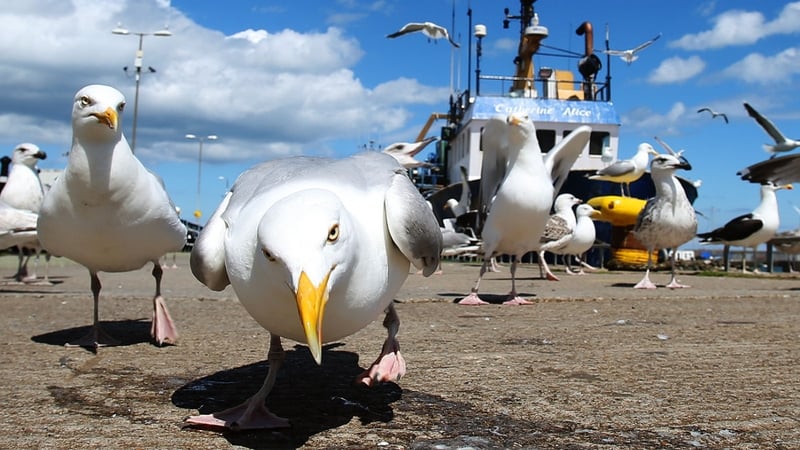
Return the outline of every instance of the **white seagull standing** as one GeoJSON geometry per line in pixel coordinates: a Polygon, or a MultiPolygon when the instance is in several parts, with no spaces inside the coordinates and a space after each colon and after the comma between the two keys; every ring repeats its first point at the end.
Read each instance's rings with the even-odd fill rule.
{"type": "Polygon", "coordinates": [[[427,22],[417,23],[413,22],[405,25],[399,30],[386,36],[388,38],[395,38],[409,33],[420,32],[428,37],[429,41],[431,40],[446,39],[454,48],[460,48],[459,44],[452,40],[446,28],[431,22],[427,22]]]}
{"type": "Polygon", "coordinates": [[[643,142],[638,146],[637,151],[631,159],[617,161],[589,176],[588,178],[594,180],[600,180],[620,183],[621,192],[623,196],[630,196],[630,184],[640,178],[646,171],[650,159],[650,155],[657,155],[657,153],[650,143],[643,142]]]}
{"type": "Polygon", "coordinates": [[[674,289],[689,287],[678,283],[676,276],[675,258],[678,247],[694,238],[697,228],[697,222],[693,206],[691,205],[681,184],[674,174],[679,169],[691,170],[691,164],[672,155],[661,154],[654,157],[651,163],[651,175],[655,188],[655,196],[649,199],[640,213],[633,230],[634,236],[647,248],[648,260],[645,275],[634,287],[652,289],[657,286],[649,280],[649,273],[652,266],[652,254],[655,249],[672,248],[671,267],[671,278],[666,287],[674,289]]]}
{"type": "Polygon", "coordinates": [[[728,116],[724,113],[720,113],[715,111],[708,107],[704,107],[697,110],[697,113],[708,112],[711,114],[712,118],[721,117],[723,118],[726,124],[729,123],[728,116]]]}
{"type": "MultiPolygon", "coordinates": [[[[37,145],[30,143],[21,143],[12,151],[12,164],[7,181],[0,195],[0,200],[14,208],[38,213],[44,196],[44,190],[36,168],[39,161],[46,159],[46,153],[40,150],[37,145]]],[[[18,271],[14,278],[18,281],[31,281],[36,279],[36,269],[28,276],[27,271],[28,258],[24,257],[23,247],[19,247],[18,271]]],[[[35,263],[37,267],[41,249],[36,239],[27,241],[25,248],[36,251],[36,258],[35,263]]],[[[43,283],[49,283],[46,275],[43,283]]]]}
{"type": "Polygon", "coordinates": [[[306,157],[287,158],[257,165],[240,175],[201,233],[192,251],[190,261],[193,274],[210,289],[219,290],[230,284],[244,307],[256,321],[270,333],[269,370],[260,390],[242,404],[217,413],[189,417],[188,423],[204,426],[244,429],[287,427],[288,421],[271,413],[263,404],[273,385],[284,356],[281,337],[307,343],[314,360],[321,364],[323,344],[341,339],[362,329],[383,313],[388,334],[379,357],[356,381],[368,386],[385,381],[397,381],[406,371],[396,337],[400,322],[392,302],[407,277],[412,263],[428,277],[437,269],[442,248],[442,237],[435,216],[397,161],[389,156],[378,152],[364,152],[342,160],[306,157]]]}
{"type": "Polygon", "coordinates": [[[608,54],[614,56],[619,56],[623,60],[629,65],[633,62],[639,58],[638,53],[651,45],[662,36],[660,32],[659,34],[650,40],[643,43],[636,47],[632,49],[624,50],[603,50],[603,53],[608,54]]]}
{"type": "MultiPolygon", "coordinates": [[[[722,243],[732,246],[752,247],[754,254],[757,246],[768,241],[774,237],[780,224],[780,219],[776,191],[782,189],[792,189],[792,185],[779,185],[769,182],[761,185],[760,192],[761,199],[759,205],[750,213],[742,215],[730,220],[724,225],[712,231],[698,234],[701,243],[722,243]]],[[[745,251],[742,255],[742,272],[746,271],[745,251]]]]}
{"type": "Polygon", "coordinates": [[[509,299],[505,304],[530,304],[516,292],[515,274],[518,261],[524,254],[539,247],[539,241],[549,217],[554,195],[560,190],[573,164],[589,141],[591,127],[581,125],[565,137],[549,152],[543,156],[536,135],[534,124],[527,115],[512,114],[505,118],[491,118],[485,126],[482,140],[484,147],[481,187],[482,204],[488,205],[488,214],[482,232],[483,261],[478,278],[470,294],[461,300],[458,304],[473,305],[487,304],[477,296],[480,282],[492,257],[501,254],[514,256],[511,267],[512,284],[509,299]]]}
{"type": "Polygon", "coordinates": [[[420,141],[411,143],[407,142],[402,142],[394,143],[384,148],[383,152],[391,155],[402,165],[406,168],[410,168],[426,166],[430,166],[429,163],[420,161],[415,158],[427,145],[439,139],[437,137],[433,136],[420,141]]]}
{"type": "Polygon", "coordinates": [[[575,208],[576,223],[572,237],[565,245],[559,248],[550,251],[554,253],[564,255],[566,259],[566,273],[572,275],[577,273],[572,271],[570,261],[573,255],[577,258],[579,265],[578,275],[584,275],[584,266],[594,270],[596,269],[587,264],[584,257],[585,253],[589,251],[595,243],[596,237],[596,230],[593,218],[601,213],[588,204],[580,204],[575,208]]]}
{"type": "Polygon", "coordinates": [[[790,151],[800,146],[800,140],[791,139],[787,137],[775,126],[773,122],[761,114],[745,101],[744,106],[747,111],[749,116],[755,119],[756,121],[775,142],[774,144],[764,144],[763,148],[774,157],[777,153],[790,151]]]}
{"type": "Polygon", "coordinates": [[[540,239],[540,245],[538,249],[538,258],[541,276],[543,268],[547,280],[556,281],[560,281],[550,270],[545,259],[545,252],[555,250],[567,244],[573,237],[576,224],[576,217],[572,207],[583,202],[573,195],[568,193],[557,195],[554,205],[554,213],[549,218],[547,222],[543,233],[540,239]]]}
{"type": "Polygon", "coordinates": [[[187,232],[159,177],[145,168],[133,154],[122,132],[122,114],[126,99],[118,90],[106,85],[89,85],[79,90],[75,96],[72,111],[73,138],[66,168],[45,196],[38,219],[38,231],[41,244],[50,254],[66,257],[81,264],[89,270],[94,306],[93,324],[88,335],[70,344],[87,347],[94,347],[118,344],[117,340],[107,335],[100,327],[98,310],[101,287],[98,272],[124,272],[138,269],[151,261],[155,285],[151,334],[157,344],[175,344],[177,333],[161,294],[162,269],[158,259],[166,253],[180,251],[185,244],[187,232]]]}

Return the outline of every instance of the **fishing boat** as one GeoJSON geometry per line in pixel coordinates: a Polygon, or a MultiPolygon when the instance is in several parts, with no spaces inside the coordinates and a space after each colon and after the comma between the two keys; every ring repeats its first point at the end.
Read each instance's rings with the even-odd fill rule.
{"type": "MultiPolygon", "coordinates": [[[[513,15],[506,9],[503,23],[506,29],[514,20],[520,23],[519,43],[512,75],[483,74],[480,69],[482,39],[486,36],[486,26],[472,24],[472,15],[468,13],[470,29],[474,29],[476,63],[474,89],[471,82],[466,90],[451,96],[447,113],[432,113],[417,137],[423,139],[435,122],[443,120],[447,123],[441,127],[441,140],[433,162],[439,166],[432,172],[421,172],[418,181],[431,193],[428,199],[441,220],[449,215],[444,206],[448,198],[458,199],[461,191],[461,167],[466,168],[473,201],[470,209],[475,213],[459,217],[459,223],[480,234],[482,205],[478,205],[482,157],[481,132],[487,121],[493,117],[515,113],[526,113],[534,122],[541,151],[546,154],[577,126],[589,125],[592,129],[589,142],[573,166],[560,192],[568,192],[585,201],[599,196],[616,196],[617,211],[630,215],[631,209],[643,204],[642,200],[654,196],[654,187],[648,173],[630,186],[632,199],[620,196],[620,185],[613,182],[590,180],[588,176],[616,161],[619,153],[620,117],[612,100],[610,55],[606,55],[605,66],[595,52],[593,27],[590,21],[582,22],[574,32],[584,40],[583,54],[562,50],[563,55],[550,53],[554,48],[543,44],[549,33],[534,9],[535,0],[521,0],[519,14],[513,15]],[[542,47],[547,49],[549,55],[573,57],[577,62],[574,71],[543,65],[534,68],[534,55],[543,56],[542,47]]],[[[628,247],[640,245],[629,234],[632,224],[623,225],[610,220],[597,223],[598,239],[610,244],[613,259],[616,250],[626,249],[618,255],[630,255],[628,247]]],[[[696,187],[686,180],[681,181],[691,201],[697,197],[696,187]]],[[[615,210],[610,209],[605,217],[614,219],[615,210]]],[[[607,32],[604,47],[610,49],[607,32]]],[[[635,255],[633,262],[639,262],[640,255],[635,255]]],[[[471,41],[469,51],[472,56],[471,41]]]]}

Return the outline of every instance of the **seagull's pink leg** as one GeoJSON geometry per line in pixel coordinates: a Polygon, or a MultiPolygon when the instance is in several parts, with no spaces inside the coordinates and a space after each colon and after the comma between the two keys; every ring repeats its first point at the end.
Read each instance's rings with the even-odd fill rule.
{"type": "Polygon", "coordinates": [[[476,305],[484,305],[488,304],[488,302],[481,300],[478,295],[478,291],[480,283],[486,271],[488,262],[491,258],[487,259],[484,255],[478,278],[475,285],[472,289],[469,295],[468,295],[458,302],[458,304],[463,305],[475,306],[476,305]]]}
{"type": "Polygon", "coordinates": [[[677,249],[673,249],[672,253],[671,262],[671,278],[669,283],[665,287],[672,289],[681,288],[688,288],[691,286],[681,284],[677,281],[675,264],[677,249]]]}
{"type": "Polygon", "coordinates": [[[540,251],[538,255],[539,255],[540,269],[540,273],[543,266],[544,272],[547,280],[552,281],[560,281],[559,278],[554,275],[551,271],[547,263],[546,263],[544,251],[540,251]]]}
{"type": "Polygon", "coordinates": [[[99,321],[99,296],[101,288],[101,284],[96,272],[90,271],[91,287],[93,298],[93,324],[89,332],[84,336],[74,341],[67,343],[66,346],[71,347],[80,347],[95,348],[106,346],[115,346],[120,344],[120,342],[107,334],[100,326],[99,321]]]}
{"type": "Polygon", "coordinates": [[[530,305],[534,303],[524,299],[518,295],[516,290],[515,283],[515,277],[518,260],[515,256],[512,262],[510,271],[512,279],[512,288],[509,294],[509,299],[502,303],[505,305],[530,305]]]}
{"type": "Polygon", "coordinates": [[[399,330],[400,321],[393,304],[387,308],[383,325],[387,329],[388,335],[384,343],[380,354],[373,364],[356,378],[356,383],[371,386],[377,383],[390,382],[397,382],[406,372],[406,364],[400,352],[399,343],[396,337],[399,330]]]}
{"type": "Polygon", "coordinates": [[[648,258],[646,271],[644,276],[642,280],[633,287],[639,289],[655,289],[656,285],[650,281],[649,276],[650,269],[652,262],[652,250],[647,248],[648,254],[648,258]]]}
{"type": "Polygon", "coordinates": [[[289,421],[274,414],[266,408],[265,401],[274,385],[279,370],[284,360],[285,356],[279,336],[271,335],[270,346],[268,354],[268,360],[269,366],[267,376],[258,392],[240,405],[215,413],[188,417],[186,422],[193,425],[239,430],[285,428],[290,426],[289,421]]]}
{"type": "Polygon", "coordinates": [[[153,269],[152,274],[154,277],[156,285],[155,295],[153,301],[153,316],[151,328],[151,336],[159,346],[166,344],[174,345],[177,342],[178,336],[177,330],[166,306],[165,300],[162,297],[160,288],[163,271],[162,267],[157,259],[153,263],[153,269]]]}

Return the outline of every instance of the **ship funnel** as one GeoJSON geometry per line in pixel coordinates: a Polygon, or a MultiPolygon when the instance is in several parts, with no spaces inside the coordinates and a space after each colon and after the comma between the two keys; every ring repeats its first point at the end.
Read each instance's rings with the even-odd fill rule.
{"type": "Polygon", "coordinates": [[[578,66],[578,70],[581,74],[584,82],[583,84],[584,98],[588,100],[594,98],[594,91],[593,87],[596,74],[602,69],[602,61],[593,53],[593,31],[592,24],[587,21],[581,24],[576,30],[576,35],[584,35],[585,41],[585,51],[584,55],[579,61],[578,66]]]}

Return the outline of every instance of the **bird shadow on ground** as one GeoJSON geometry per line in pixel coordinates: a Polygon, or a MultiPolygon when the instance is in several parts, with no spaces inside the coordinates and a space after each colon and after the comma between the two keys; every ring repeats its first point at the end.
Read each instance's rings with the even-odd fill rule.
{"type": "MultiPolygon", "coordinates": [[[[509,299],[509,293],[499,294],[495,294],[479,293],[480,299],[489,303],[498,305],[502,304],[509,299]]],[[[452,303],[457,304],[462,299],[469,295],[464,293],[445,292],[441,292],[436,294],[443,297],[453,297],[452,303]]],[[[521,298],[526,299],[532,302],[536,302],[536,294],[524,292],[517,293],[521,298]]]]}
{"type": "MultiPolygon", "coordinates": [[[[151,326],[151,321],[146,319],[140,319],[130,320],[111,321],[104,321],[99,323],[104,331],[119,342],[118,346],[127,346],[145,343],[150,343],[152,341],[150,332],[151,326]]],[[[62,346],[83,336],[89,333],[91,326],[85,326],[69,328],[33,336],[30,340],[39,343],[62,346]]],[[[91,351],[96,349],[87,349],[91,351]]]]}
{"type": "MultiPolygon", "coordinates": [[[[394,413],[391,404],[401,398],[402,390],[396,383],[387,383],[370,388],[354,385],[354,378],[365,369],[359,367],[357,353],[333,350],[343,343],[325,346],[321,366],[316,365],[307,347],[298,345],[292,350],[286,351],[286,358],[280,370],[275,384],[266,402],[268,408],[274,413],[289,420],[291,428],[271,430],[222,431],[222,435],[232,444],[250,448],[281,447],[295,448],[303,445],[312,435],[347,424],[356,416],[364,424],[378,421],[386,423],[393,419],[394,413]]],[[[209,414],[239,404],[254,394],[261,387],[268,370],[267,360],[256,363],[221,371],[186,384],[173,393],[171,398],[174,405],[181,408],[199,410],[199,414],[209,414]]],[[[185,429],[203,429],[187,425],[185,429]]]]}

